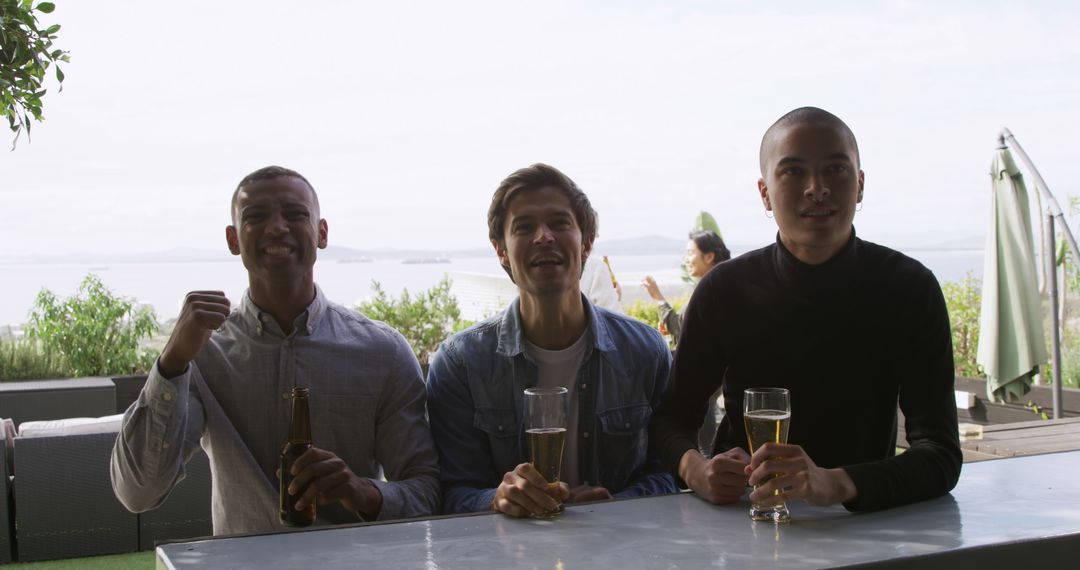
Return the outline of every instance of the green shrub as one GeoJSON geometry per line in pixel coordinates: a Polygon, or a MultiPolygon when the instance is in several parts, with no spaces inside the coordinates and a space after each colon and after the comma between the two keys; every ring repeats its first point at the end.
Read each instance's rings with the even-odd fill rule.
{"type": "Polygon", "coordinates": [[[957,376],[973,378],[980,378],[984,376],[983,371],[976,361],[976,354],[979,336],[981,301],[981,280],[975,277],[969,272],[960,282],[946,282],[941,285],[945,299],[951,324],[955,371],[957,376]]]}
{"type": "MultiPolygon", "coordinates": [[[[657,329],[661,332],[671,348],[674,348],[673,339],[670,332],[660,327],[660,313],[658,303],[651,299],[638,299],[628,307],[625,308],[625,313],[629,316],[653,328],[657,329]]],[[[688,295],[676,298],[670,302],[676,311],[681,312],[689,299],[688,295]]]]}
{"type": "Polygon", "coordinates": [[[60,355],[70,376],[104,376],[146,371],[152,363],[155,355],[140,347],[140,342],[153,336],[160,329],[152,308],[137,309],[129,299],[113,295],[96,275],[88,274],[72,297],[61,299],[48,289],[42,289],[37,297],[27,329],[28,337],[40,342],[46,353],[60,355]]]}
{"type": "Polygon", "coordinates": [[[0,380],[13,380],[55,378],[68,377],[67,367],[61,356],[48,351],[38,340],[25,339],[6,339],[0,340],[0,380]]]}
{"type": "Polygon", "coordinates": [[[472,322],[461,319],[458,301],[450,292],[452,281],[445,275],[440,282],[428,290],[412,296],[406,287],[398,300],[387,295],[378,281],[372,281],[372,288],[375,292],[375,297],[358,305],[356,309],[370,318],[384,322],[401,332],[412,348],[421,365],[428,363],[431,353],[436,351],[440,343],[450,335],[470,326],[472,322]]]}

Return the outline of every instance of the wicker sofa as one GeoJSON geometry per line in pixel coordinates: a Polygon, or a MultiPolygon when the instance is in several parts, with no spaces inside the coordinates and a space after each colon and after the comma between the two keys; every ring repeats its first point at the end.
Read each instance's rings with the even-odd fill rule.
{"type": "Polygon", "coordinates": [[[15,521],[14,550],[20,562],[128,552],[151,548],[156,541],[210,535],[212,531],[210,516],[210,473],[208,461],[201,451],[188,465],[186,478],[178,484],[164,503],[155,510],[139,514],[129,513],[113,495],[109,477],[109,458],[119,425],[106,422],[104,432],[23,435],[29,424],[20,425],[20,433],[14,439],[14,476],[10,481],[14,499],[15,521]]]}
{"type": "Polygon", "coordinates": [[[11,419],[0,419],[0,564],[12,562],[14,555],[14,526],[10,476],[12,471],[13,447],[15,432],[14,424],[11,419]]]}

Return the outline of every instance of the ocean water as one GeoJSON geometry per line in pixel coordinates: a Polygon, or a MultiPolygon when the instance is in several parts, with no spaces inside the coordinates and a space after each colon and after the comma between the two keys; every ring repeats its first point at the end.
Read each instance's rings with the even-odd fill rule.
{"type": "MultiPolygon", "coordinates": [[[[95,273],[114,294],[122,295],[153,306],[161,321],[176,317],[186,292],[199,289],[223,290],[235,304],[248,284],[246,274],[238,258],[223,262],[155,263],[120,263],[107,265],[49,264],[0,265],[0,325],[26,323],[37,293],[45,287],[62,296],[70,296],[87,273],[95,273]]],[[[414,292],[433,286],[446,274],[467,273],[506,277],[492,254],[484,257],[453,258],[450,263],[406,264],[394,259],[347,263],[320,259],[315,268],[316,280],[330,299],[343,304],[352,305],[372,296],[371,282],[376,279],[389,294],[397,296],[404,287],[414,292]]],[[[624,301],[645,297],[638,284],[645,275],[653,275],[660,285],[679,286],[681,257],[677,255],[642,255],[638,256],[612,256],[609,260],[625,291],[624,301]]],[[[981,251],[914,251],[906,253],[917,259],[933,271],[940,281],[959,281],[969,272],[979,278],[982,272],[983,256],[981,251]]]]}

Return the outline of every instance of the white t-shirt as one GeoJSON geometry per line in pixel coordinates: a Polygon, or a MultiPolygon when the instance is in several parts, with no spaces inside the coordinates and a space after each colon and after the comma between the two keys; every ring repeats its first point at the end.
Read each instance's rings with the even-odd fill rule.
{"type": "Polygon", "coordinates": [[[570,347],[560,350],[548,350],[540,348],[525,340],[525,351],[538,366],[538,387],[543,388],[565,387],[568,391],[569,401],[567,417],[567,432],[561,474],[561,480],[565,482],[572,488],[580,484],[577,437],[578,433],[579,401],[577,389],[577,375],[586,353],[588,333],[587,329],[570,347]]]}

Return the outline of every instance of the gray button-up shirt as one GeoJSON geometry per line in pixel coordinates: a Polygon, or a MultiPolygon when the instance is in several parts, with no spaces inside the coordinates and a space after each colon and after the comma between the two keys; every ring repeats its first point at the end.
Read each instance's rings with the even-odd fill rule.
{"type": "MultiPolygon", "coordinates": [[[[138,513],[161,505],[175,483],[184,478],[184,464],[201,445],[210,458],[212,473],[212,510],[215,535],[280,529],[276,469],[291,417],[290,391],[294,386],[309,387],[313,444],[341,457],[355,474],[370,478],[384,498],[378,520],[435,514],[439,499],[437,459],[425,415],[424,387],[418,363],[404,338],[394,329],[327,300],[317,288],[315,300],[294,323],[294,332],[286,336],[271,316],[257,307],[247,294],[184,374],[168,380],[154,366],[138,399],[127,411],[112,455],[111,472],[115,494],[127,508],[138,513]]],[[[319,507],[320,523],[358,522],[359,516],[337,504],[319,507]]]]}

